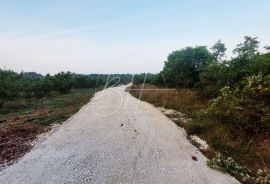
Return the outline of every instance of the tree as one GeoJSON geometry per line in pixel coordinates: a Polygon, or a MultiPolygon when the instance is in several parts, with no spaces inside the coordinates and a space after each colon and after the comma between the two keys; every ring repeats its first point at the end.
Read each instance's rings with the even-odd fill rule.
{"type": "Polygon", "coordinates": [[[49,75],[51,74],[47,74],[42,80],[41,87],[42,85],[42,89],[44,94],[48,93],[53,90],[53,77],[49,75]]]}
{"type": "Polygon", "coordinates": [[[212,56],[211,54],[205,46],[194,47],[188,47],[184,49],[175,51],[170,54],[165,62],[165,65],[163,69],[162,73],[167,84],[172,87],[193,87],[195,83],[199,82],[199,74],[201,70],[202,72],[203,67],[210,63],[212,56]]]}
{"type": "Polygon", "coordinates": [[[237,54],[237,57],[233,58],[230,62],[229,65],[229,76],[230,86],[237,84],[238,85],[241,80],[251,74],[250,65],[251,60],[255,57],[259,55],[258,49],[259,45],[259,41],[257,41],[257,37],[251,38],[253,37],[246,36],[244,37],[245,41],[242,43],[238,44],[236,48],[234,49],[233,53],[237,54]]]}
{"type": "Polygon", "coordinates": [[[214,63],[207,65],[200,74],[199,77],[200,77],[200,81],[196,86],[199,91],[201,96],[206,97],[214,97],[218,95],[220,91],[221,88],[227,85],[228,85],[227,78],[228,72],[228,68],[225,63],[214,63]]]}
{"type": "Polygon", "coordinates": [[[267,74],[270,75],[270,53],[266,53],[266,54],[259,55],[255,57],[250,61],[250,66],[249,64],[250,70],[250,72],[253,74],[257,74],[261,73],[265,75],[267,74]]]}
{"type": "Polygon", "coordinates": [[[2,106],[7,99],[15,97],[19,95],[19,90],[21,87],[20,82],[18,82],[21,78],[21,76],[14,72],[10,70],[4,70],[0,69],[0,107],[2,107],[2,106]]]}
{"type": "Polygon", "coordinates": [[[89,88],[90,84],[89,86],[89,77],[87,75],[83,75],[75,74],[74,79],[74,86],[77,88],[89,88]]]}
{"type": "Polygon", "coordinates": [[[227,49],[225,46],[226,45],[222,43],[221,40],[218,40],[211,49],[212,51],[213,56],[215,61],[221,61],[222,59],[225,55],[225,53],[227,49]]]}
{"type": "Polygon", "coordinates": [[[40,98],[44,95],[44,92],[42,86],[43,88],[42,84],[42,80],[40,79],[36,79],[38,80],[33,80],[31,83],[31,85],[32,91],[35,97],[40,98]]]}
{"type": "Polygon", "coordinates": [[[71,90],[72,86],[72,77],[71,72],[61,72],[53,76],[54,89],[55,89],[61,93],[67,93],[71,90]]]}
{"type": "Polygon", "coordinates": [[[246,36],[244,37],[245,41],[242,43],[238,44],[236,48],[233,51],[233,53],[239,55],[236,57],[244,59],[250,59],[256,55],[257,54],[258,54],[259,43],[261,42],[257,41],[257,37],[251,38],[253,37],[246,36]]]}

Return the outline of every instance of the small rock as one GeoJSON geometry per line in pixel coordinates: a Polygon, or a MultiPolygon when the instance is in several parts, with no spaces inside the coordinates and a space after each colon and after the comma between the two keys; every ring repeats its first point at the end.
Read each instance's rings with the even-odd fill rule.
{"type": "Polygon", "coordinates": [[[134,131],[136,134],[139,134],[137,130],[135,128],[134,131]]]}
{"type": "Polygon", "coordinates": [[[157,109],[161,112],[162,112],[166,111],[166,109],[162,107],[157,107],[157,109]]]}
{"type": "Polygon", "coordinates": [[[194,141],[200,145],[199,149],[206,150],[209,148],[208,144],[203,140],[197,136],[195,135],[191,135],[190,137],[192,141],[194,141]]]}
{"type": "Polygon", "coordinates": [[[176,111],[172,109],[167,109],[169,110],[165,110],[163,113],[168,116],[177,115],[177,112],[176,111]]]}
{"type": "Polygon", "coordinates": [[[189,122],[184,118],[183,118],[178,119],[182,122],[180,123],[186,124],[189,122]]]}
{"type": "Polygon", "coordinates": [[[186,115],[186,114],[179,112],[177,112],[177,115],[181,117],[185,117],[186,115]]]}

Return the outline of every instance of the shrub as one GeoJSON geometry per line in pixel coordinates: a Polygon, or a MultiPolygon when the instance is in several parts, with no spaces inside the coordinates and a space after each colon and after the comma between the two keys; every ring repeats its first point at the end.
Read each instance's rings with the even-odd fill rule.
{"type": "Polygon", "coordinates": [[[24,107],[25,107],[26,104],[25,101],[21,100],[14,100],[16,101],[12,101],[6,102],[4,106],[3,107],[3,108],[14,109],[18,109],[24,107]]]}
{"type": "Polygon", "coordinates": [[[195,87],[198,89],[200,96],[207,98],[216,97],[219,93],[221,88],[229,84],[228,83],[226,80],[228,71],[228,67],[223,63],[222,64],[218,63],[213,63],[209,65],[205,66],[199,76],[200,79],[199,83],[197,83],[195,87]]]}
{"type": "Polygon", "coordinates": [[[188,123],[187,127],[187,131],[186,129],[188,135],[199,134],[200,134],[205,131],[205,126],[201,123],[193,122],[189,122],[191,123],[188,123]]]}
{"type": "Polygon", "coordinates": [[[237,163],[230,157],[227,158],[222,155],[221,153],[217,153],[216,156],[207,162],[208,166],[212,168],[220,171],[229,173],[241,182],[245,184],[269,184],[270,182],[270,176],[265,173],[261,170],[259,170],[256,172],[255,173],[245,167],[241,166],[237,163]]]}
{"type": "Polygon", "coordinates": [[[242,90],[238,89],[233,90],[229,87],[224,87],[221,91],[221,95],[211,101],[210,107],[201,113],[201,115],[207,118],[213,118],[217,119],[219,123],[225,124],[231,131],[237,134],[242,133],[249,137],[259,133],[267,134],[270,130],[270,118],[269,114],[270,110],[270,75],[264,76],[262,74],[258,74],[249,77],[244,80],[242,90]]]}

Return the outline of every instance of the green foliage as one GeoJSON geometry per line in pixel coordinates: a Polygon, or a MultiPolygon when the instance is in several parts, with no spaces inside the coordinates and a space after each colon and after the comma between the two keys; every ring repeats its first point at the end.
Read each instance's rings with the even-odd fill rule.
{"type": "Polygon", "coordinates": [[[236,48],[235,48],[233,52],[239,55],[236,57],[243,59],[249,59],[253,58],[256,54],[258,54],[259,43],[261,42],[257,41],[257,37],[254,38],[247,36],[244,37],[245,41],[242,43],[238,44],[236,48]]]}
{"type": "MultiPolygon", "coordinates": [[[[258,48],[259,46],[259,42],[256,37],[254,38],[246,36],[245,35],[245,40],[244,42],[237,45],[236,50],[235,48],[233,52],[238,55],[230,61],[228,62],[229,66],[229,71],[227,77],[228,82],[229,80],[229,85],[232,86],[238,85],[244,78],[252,74],[251,64],[254,59],[255,58],[259,56],[258,48]]],[[[258,63],[252,63],[256,65],[258,63]]]]}
{"type": "Polygon", "coordinates": [[[12,96],[12,92],[15,87],[15,85],[13,85],[13,81],[15,81],[15,74],[13,72],[9,71],[5,71],[1,70],[0,77],[0,95],[2,98],[7,97],[8,97],[12,96]]]}
{"type": "Polygon", "coordinates": [[[85,75],[76,75],[73,80],[75,81],[73,81],[74,83],[76,88],[89,88],[90,84],[89,77],[85,75]]]}
{"type": "Polygon", "coordinates": [[[226,172],[237,178],[239,181],[245,184],[269,184],[270,182],[270,176],[266,174],[261,170],[259,170],[256,172],[255,173],[245,167],[242,166],[237,163],[230,157],[227,158],[222,155],[221,153],[217,153],[215,157],[210,160],[209,159],[207,163],[211,168],[224,172],[226,172]]]}
{"type": "Polygon", "coordinates": [[[141,73],[143,74],[138,74],[134,75],[132,83],[133,82],[135,84],[148,83],[155,84],[157,79],[158,75],[154,75],[149,73],[141,73]]]}
{"type": "Polygon", "coordinates": [[[45,125],[49,125],[53,123],[58,123],[63,121],[69,117],[62,114],[58,114],[60,115],[50,116],[43,116],[39,118],[35,119],[37,120],[34,120],[41,124],[45,125]]]}
{"type": "MultiPolygon", "coordinates": [[[[270,109],[270,56],[269,47],[265,47],[268,53],[258,53],[259,42],[256,38],[245,36],[243,43],[238,44],[234,51],[235,57],[224,61],[226,48],[220,40],[211,48],[211,52],[205,47],[188,47],[173,52],[169,55],[162,71],[156,75],[147,75],[152,76],[145,82],[148,83],[167,87],[182,88],[195,88],[202,99],[211,101],[208,107],[196,111],[192,121],[187,126],[187,134],[198,134],[208,141],[210,146],[226,155],[231,155],[239,162],[252,168],[258,168],[262,167],[269,168],[270,163],[269,155],[270,109]]],[[[169,95],[168,99],[174,99],[167,104],[183,103],[173,97],[173,95],[169,95]]],[[[144,75],[139,75],[137,79],[136,83],[144,83],[144,75]]],[[[153,103],[160,100],[152,99],[153,103]]],[[[183,95],[181,99],[186,98],[183,95]]],[[[191,109],[192,113],[195,108],[191,109]]]]}
{"type": "Polygon", "coordinates": [[[196,47],[194,48],[190,47],[172,52],[168,57],[167,61],[165,61],[165,65],[162,72],[164,79],[168,85],[168,86],[179,87],[193,87],[195,83],[199,82],[199,73],[207,63],[209,63],[211,59],[211,55],[207,48],[203,46],[199,46],[201,47],[196,47]]]}
{"type": "Polygon", "coordinates": [[[228,73],[229,68],[223,63],[213,63],[204,67],[199,76],[200,81],[197,83],[195,87],[198,89],[200,95],[207,98],[214,97],[218,95],[221,88],[229,84],[227,80],[226,80],[228,73]]]}
{"type": "Polygon", "coordinates": [[[55,89],[61,93],[64,94],[70,92],[70,91],[72,87],[72,76],[70,72],[65,72],[67,73],[62,72],[57,74],[56,74],[53,79],[54,86],[54,90],[55,89]]]}
{"type": "Polygon", "coordinates": [[[211,49],[213,53],[212,54],[215,62],[216,61],[221,61],[225,55],[225,53],[227,49],[226,50],[225,44],[222,43],[221,40],[218,40],[211,49]]]}
{"type": "Polygon", "coordinates": [[[10,70],[6,70],[0,69],[0,108],[2,107],[5,101],[11,100],[15,98],[28,98],[32,97],[41,98],[48,95],[54,91],[62,93],[69,93],[72,88],[93,88],[101,86],[105,86],[106,82],[108,87],[109,86],[122,84],[126,84],[130,83],[132,79],[132,75],[128,74],[99,75],[97,74],[85,75],[77,74],[69,72],[61,72],[52,76],[48,74],[45,76],[43,76],[34,72],[24,73],[17,73],[10,70]]]}
{"type": "Polygon", "coordinates": [[[20,89],[20,85],[18,82],[18,81],[20,78],[21,77],[14,72],[9,70],[4,70],[0,69],[0,107],[1,107],[6,99],[11,98],[12,98],[17,95],[17,91],[20,89]]]}
{"type": "Polygon", "coordinates": [[[267,54],[258,55],[253,58],[250,62],[249,65],[250,69],[250,73],[256,74],[261,73],[264,75],[270,74],[270,53],[265,53],[267,54]]]}
{"type": "MultiPolygon", "coordinates": [[[[212,53],[205,46],[193,47],[188,47],[175,51],[170,54],[165,62],[163,70],[157,75],[147,74],[146,83],[171,87],[187,87],[191,88],[195,87],[201,95],[201,96],[209,98],[218,96],[221,89],[226,86],[229,86],[233,88],[241,87],[242,81],[248,76],[260,73],[269,74],[270,68],[270,53],[264,54],[259,54],[258,50],[259,44],[256,37],[254,38],[245,35],[243,43],[238,44],[234,51],[236,57],[227,61],[223,60],[225,56],[226,49],[225,45],[219,40],[211,47],[212,53]]],[[[134,81],[135,84],[143,83],[146,74],[142,74],[134,76],[134,81]]]]}
{"type": "Polygon", "coordinates": [[[212,100],[209,108],[203,113],[205,118],[214,118],[218,120],[217,121],[227,126],[233,135],[239,135],[244,134],[248,138],[258,134],[258,133],[266,135],[270,130],[270,119],[269,115],[270,109],[270,75],[263,76],[262,74],[258,74],[246,78],[243,82],[243,89],[232,89],[229,87],[224,87],[221,91],[221,95],[218,97],[212,100]]]}

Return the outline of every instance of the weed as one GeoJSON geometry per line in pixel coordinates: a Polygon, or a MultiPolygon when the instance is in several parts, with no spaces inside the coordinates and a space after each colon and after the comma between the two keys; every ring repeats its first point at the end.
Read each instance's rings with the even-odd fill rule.
{"type": "Polygon", "coordinates": [[[216,156],[207,162],[208,166],[214,169],[231,174],[233,176],[241,182],[245,184],[269,184],[270,182],[270,175],[267,175],[266,173],[259,169],[257,172],[253,172],[245,167],[241,166],[230,157],[227,158],[222,155],[221,153],[217,153],[216,156]]]}

